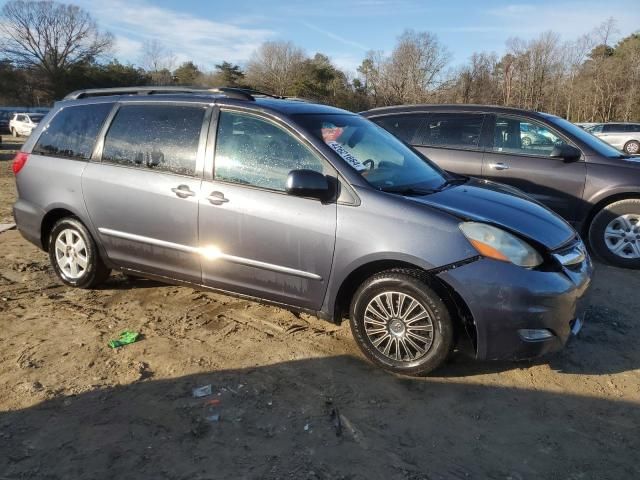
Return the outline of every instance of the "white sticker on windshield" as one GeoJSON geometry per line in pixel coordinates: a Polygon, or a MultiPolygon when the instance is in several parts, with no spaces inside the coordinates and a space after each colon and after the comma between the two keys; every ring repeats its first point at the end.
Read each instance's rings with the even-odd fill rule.
{"type": "Polygon", "coordinates": [[[341,145],[338,142],[332,141],[326,143],[348,163],[355,169],[358,171],[362,171],[367,170],[367,167],[365,166],[341,145]]]}

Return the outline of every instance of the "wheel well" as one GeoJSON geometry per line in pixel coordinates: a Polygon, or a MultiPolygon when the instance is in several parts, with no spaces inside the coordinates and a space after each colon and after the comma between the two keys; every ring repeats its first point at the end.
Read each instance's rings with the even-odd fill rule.
{"type": "Polygon", "coordinates": [[[613,195],[605,198],[601,200],[595,205],[591,208],[581,229],[581,235],[584,239],[588,238],[589,229],[592,222],[597,213],[601,211],[605,207],[610,204],[621,200],[630,199],[636,199],[640,200],[640,192],[630,192],[626,193],[622,193],[613,195]]]}
{"type": "Polygon", "coordinates": [[[420,275],[435,292],[441,297],[448,309],[454,322],[456,338],[466,334],[473,344],[474,349],[477,349],[477,334],[474,321],[468,306],[454,289],[435,275],[411,263],[387,260],[382,260],[363,265],[349,274],[340,287],[336,299],[334,314],[335,323],[340,323],[344,317],[348,316],[351,300],[359,286],[368,278],[383,271],[393,269],[407,269],[418,271],[420,275]]]}
{"type": "Polygon", "coordinates": [[[51,231],[55,223],[62,218],[67,217],[74,216],[74,214],[68,210],[61,208],[50,210],[44,217],[41,224],[41,235],[40,237],[43,250],[48,251],[48,239],[51,231]]]}

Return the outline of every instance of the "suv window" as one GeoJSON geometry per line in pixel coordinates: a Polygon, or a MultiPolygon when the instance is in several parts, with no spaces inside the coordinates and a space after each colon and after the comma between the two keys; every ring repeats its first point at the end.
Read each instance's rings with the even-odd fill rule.
{"type": "Polygon", "coordinates": [[[198,106],[158,105],[123,105],[119,109],[114,118],[105,137],[102,161],[132,167],[146,167],[151,169],[184,175],[195,175],[197,151],[206,107],[198,106]]]}
{"type": "Polygon", "coordinates": [[[494,140],[493,151],[521,154],[545,156],[549,156],[555,145],[567,143],[543,124],[527,119],[521,119],[497,116],[494,134],[494,140]]]}
{"type": "Polygon", "coordinates": [[[603,127],[602,132],[605,133],[618,133],[623,132],[626,130],[624,125],[618,124],[604,124],[603,127]]]}
{"type": "Polygon", "coordinates": [[[109,103],[99,103],[65,107],[56,113],[42,132],[35,145],[32,152],[36,154],[61,157],[82,160],[88,160],[91,156],[98,133],[113,104],[109,103]]]}
{"type": "Polygon", "coordinates": [[[451,113],[434,113],[428,115],[426,122],[419,135],[415,140],[416,144],[440,147],[445,147],[474,149],[478,147],[480,136],[485,115],[481,114],[451,113]]]}
{"type": "Polygon", "coordinates": [[[227,111],[221,111],[219,121],[215,159],[215,179],[224,181],[248,185],[279,191],[285,191],[287,176],[292,169],[307,169],[328,174],[325,164],[308,148],[282,128],[266,120],[251,115],[227,111]]]}
{"type": "Polygon", "coordinates": [[[371,118],[372,121],[391,133],[395,136],[408,144],[412,144],[425,121],[424,119],[424,115],[416,114],[408,114],[406,115],[394,115],[383,117],[371,118]]]}

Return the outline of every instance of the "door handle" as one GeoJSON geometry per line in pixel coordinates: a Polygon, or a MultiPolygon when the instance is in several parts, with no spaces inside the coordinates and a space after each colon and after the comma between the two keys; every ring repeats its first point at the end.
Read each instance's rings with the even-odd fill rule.
{"type": "Polygon", "coordinates": [[[497,170],[508,170],[509,168],[509,166],[501,162],[496,162],[498,163],[491,163],[489,166],[494,169],[497,170]]]}
{"type": "Polygon", "coordinates": [[[188,185],[187,185],[182,184],[177,187],[172,188],[171,191],[176,194],[179,198],[185,198],[193,196],[195,196],[195,192],[191,191],[188,185]]]}
{"type": "Polygon", "coordinates": [[[210,193],[210,194],[207,198],[210,203],[214,205],[221,205],[221,204],[229,202],[229,199],[225,198],[223,193],[218,191],[214,191],[210,193]]]}

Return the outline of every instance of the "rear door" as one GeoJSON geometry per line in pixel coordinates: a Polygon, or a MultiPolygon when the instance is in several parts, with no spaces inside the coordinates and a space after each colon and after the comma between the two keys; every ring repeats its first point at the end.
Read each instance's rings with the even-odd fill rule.
{"type": "Polygon", "coordinates": [[[493,116],[493,143],[485,153],[483,170],[485,178],[519,188],[569,221],[577,221],[582,218],[582,212],[585,206],[582,201],[586,172],[584,160],[569,162],[549,156],[556,143],[569,143],[560,133],[552,129],[546,124],[523,117],[507,115],[493,116]]]}
{"type": "Polygon", "coordinates": [[[104,135],[104,141],[98,146],[96,154],[102,161],[91,161],[84,171],[82,179],[83,193],[91,219],[111,260],[121,266],[178,279],[200,282],[201,276],[197,226],[198,204],[205,144],[206,122],[211,113],[207,106],[198,104],[178,104],[166,102],[146,103],[137,102],[120,105],[104,135]]]}
{"type": "Polygon", "coordinates": [[[622,124],[611,123],[602,125],[602,131],[598,136],[603,140],[616,148],[621,149],[624,147],[625,140],[628,135],[626,130],[626,125],[622,124]]]}
{"type": "Polygon", "coordinates": [[[481,113],[465,112],[422,112],[402,114],[370,118],[375,122],[418,150],[445,170],[464,175],[475,176],[481,176],[483,163],[482,138],[485,115],[481,113]]]}
{"type": "Polygon", "coordinates": [[[335,179],[336,171],[303,139],[275,119],[244,112],[223,109],[211,129],[215,137],[215,168],[213,172],[207,168],[205,175],[213,178],[203,180],[200,203],[199,238],[204,250],[202,269],[204,285],[311,309],[319,309],[326,290],[332,263],[335,242],[337,209],[335,201],[324,203],[315,199],[297,197],[286,194],[285,186],[288,173],[295,169],[309,169],[321,172],[335,179]]]}

